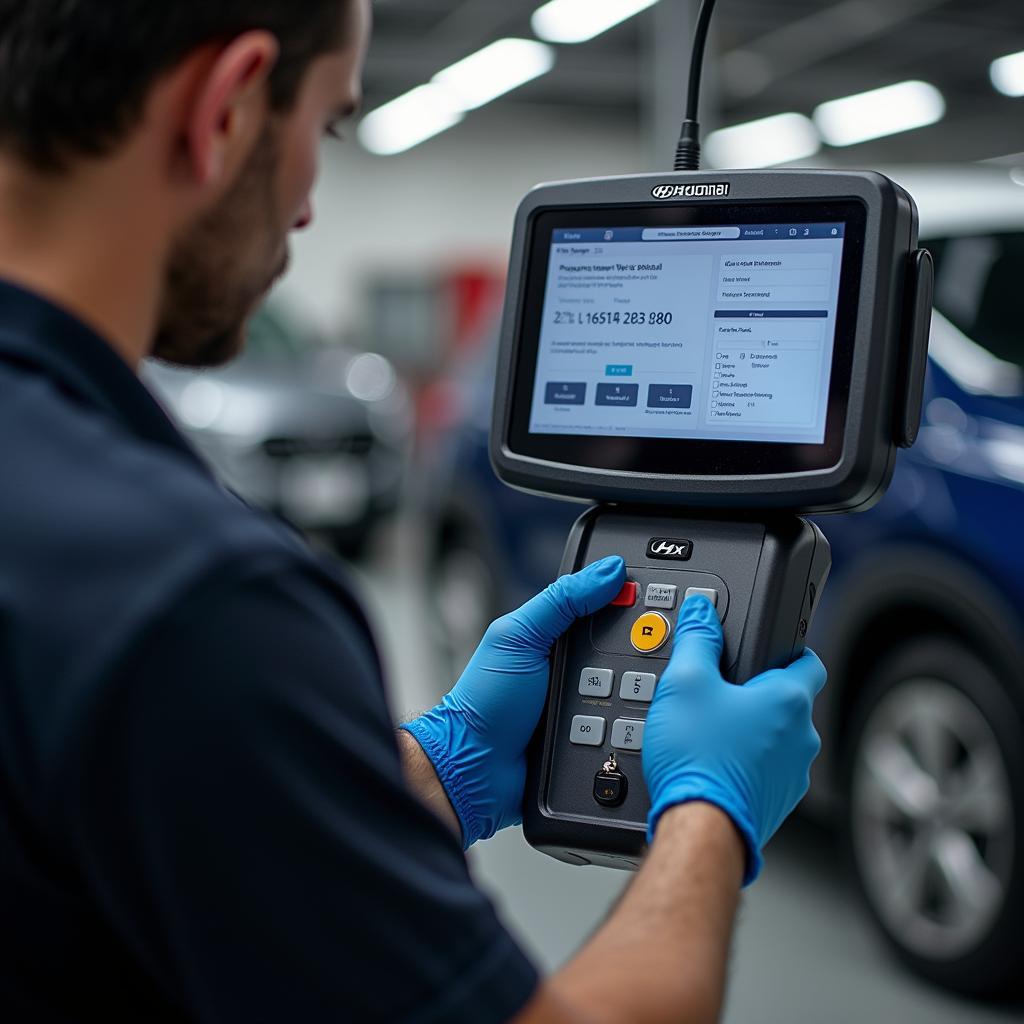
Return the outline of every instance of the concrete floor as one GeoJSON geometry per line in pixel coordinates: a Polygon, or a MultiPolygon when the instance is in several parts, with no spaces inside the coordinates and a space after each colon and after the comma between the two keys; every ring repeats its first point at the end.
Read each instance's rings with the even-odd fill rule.
{"type": "MultiPolygon", "coordinates": [[[[764,874],[745,896],[736,938],[726,1024],[974,1024],[1005,1024],[1024,1021],[1024,1007],[989,1007],[960,1000],[912,977],[889,955],[838,866],[839,859],[832,834],[808,822],[790,821],[769,846],[764,874]]],[[[569,958],[605,916],[630,876],[610,869],[569,867],[528,848],[519,829],[510,829],[471,851],[471,865],[480,885],[490,893],[508,925],[537,963],[550,970],[569,958]]],[[[415,562],[409,536],[390,535],[370,564],[361,570],[389,673],[392,707],[400,719],[432,704],[450,686],[430,639],[423,584],[409,567],[415,562]]]]}

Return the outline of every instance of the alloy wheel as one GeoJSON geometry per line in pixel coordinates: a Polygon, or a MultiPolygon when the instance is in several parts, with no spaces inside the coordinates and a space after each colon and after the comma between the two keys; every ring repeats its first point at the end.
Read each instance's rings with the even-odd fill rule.
{"type": "Polygon", "coordinates": [[[937,678],[915,678],[894,685],[875,707],[865,723],[853,764],[851,822],[854,851],[868,897],[893,937],[911,953],[932,960],[952,960],[969,952],[986,934],[1002,909],[1010,883],[1013,864],[1013,806],[1006,768],[996,736],[979,708],[955,687],[937,678]]]}

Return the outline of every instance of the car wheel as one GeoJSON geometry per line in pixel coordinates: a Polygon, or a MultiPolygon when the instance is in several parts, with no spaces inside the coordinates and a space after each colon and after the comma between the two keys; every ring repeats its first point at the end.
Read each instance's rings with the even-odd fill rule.
{"type": "Polygon", "coordinates": [[[939,637],[921,638],[900,648],[876,667],[855,710],[847,743],[847,845],[867,907],[899,955],[917,972],[946,987],[972,995],[995,996],[1019,989],[1024,941],[1024,720],[1008,686],[965,646],[939,637]]]}
{"type": "Polygon", "coordinates": [[[480,544],[474,542],[471,536],[463,532],[447,532],[433,561],[431,587],[441,650],[448,662],[453,678],[460,673],[474,652],[488,626],[496,618],[499,588],[496,574],[480,544]]]}

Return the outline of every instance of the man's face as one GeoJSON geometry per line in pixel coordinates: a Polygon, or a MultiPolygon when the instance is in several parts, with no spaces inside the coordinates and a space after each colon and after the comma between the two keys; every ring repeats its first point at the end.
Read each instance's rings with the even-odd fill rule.
{"type": "Polygon", "coordinates": [[[166,269],[164,299],[152,355],[178,365],[215,366],[231,360],[243,349],[247,320],[288,265],[287,234],[308,225],[312,218],[310,195],[317,175],[320,144],[326,130],[353,111],[358,101],[362,66],[368,35],[369,15],[366,0],[351,5],[353,23],[346,37],[350,42],[344,51],[329,52],[311,63],[295,105],[287,114],[272,117],[230,191],[175,242],[166,269]]]}

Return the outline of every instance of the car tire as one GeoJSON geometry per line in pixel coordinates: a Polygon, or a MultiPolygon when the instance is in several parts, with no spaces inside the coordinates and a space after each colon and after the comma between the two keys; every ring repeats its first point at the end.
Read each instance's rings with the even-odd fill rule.
{"type": "Polygon", "coordinates": [[[1024,723],[1020,697],[964,644],[936,635],[909,641],[880,661],[871,672],[853,712],[845,746],[847,852],[869,911],[899,957],[913,970],[940,985],[965,994],[993,998],[1020,993],[1024,942],[1024,723]]]}

